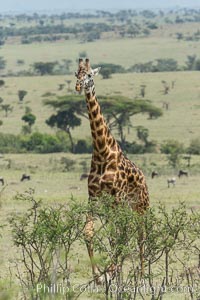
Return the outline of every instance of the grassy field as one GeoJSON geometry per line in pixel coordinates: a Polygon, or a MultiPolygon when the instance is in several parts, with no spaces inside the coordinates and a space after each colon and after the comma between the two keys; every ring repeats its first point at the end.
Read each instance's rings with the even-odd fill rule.
{"type": "MultiPolygon", "coordinates": [[[[5,299],[16,300],[15,291],[19,290],[19,283],[16,279],[15,260],[18,254],[16,249],[13,245],[8,220],[13,212],[22,213],[27,211],[28,205],[15,199],[16,194],[25,192],[30,188],[34,189],[36,198],[42,199],[45,206],[69,203],[72,196],[80,203],[87,200],[87,180],[80,181],[80,176],[84,171],[80,163],[85,161],[89,172],[91,155],[74,155],[67,153],[39,154],[5,154],[0,159],[0,176],[4,176],[6,184],[4,188],[0,186],[0,222],[4,227],[0,229],[0,282],[0,292],[6,288],[5,299]],[[68,157],[76,162],[73,170],[64,171],[60,161],[62,157],[68,157]],[[31,175],[31,181],[22,182],[19,180],[24,172],[31,175]]],[[[7,60],[6,71],[16,72],[22,69],[28,69],[35,61],[52,61],[66,59],[72,59],[71,70],[76,71],[77,67],[76,61],[81,51],[85,51],[93,64],[109,63],[119,64],[127,68],[137,63],[143,63],[160,58],[172,58],[177,60],[180,65],[184,65],[188,55],[200,54],[200,41],[177,41],[174,36],[178,30],[184,33],[193,32],[199,28],[199,23],[175,24],[164,25],[154,32],[149,38],[119,39],[107,36],[100,41],[88,43],[81,43],[76,40],[62,41],[54,43],[37,43],[26,45],[20,45],[18,39],[8,39],[7,43],[0,48],[0,55],[7,60]],[[25,65],[18,67],[16,61],[23,58],[25,65]]],[[[110,79],[104,80],[99,76],[95,79],[96,91],[100,104],[102,95],[123,95],[134,99],[140,97],[140,85],[146,85],[146,93],[145,98],[151,100],[154,105],[163,109],[163,116],[155,120],[149,120],[147,115],[137,115],[132,120],[133,128],[125,134],[130,142],[136,140],[136,132],[135,127],[141,125],[149,129],[149,139],[157,141],[158,146],[165,140],[174,139],[188,146],[192,139],[199,138],[200,118],[200,89],[199,72],[150,73],[137,73],[115,74],[110,79]],[[169,93],[164,96],[162,80],[168,83],[170,87],[169,93]],[[164,101],[169,104],[169,109],[165,110],[163,106],[164,101]],[[176,83],[172,89],[172,81],[176,83]]],[[[19,134],[24,124],[21,118],[27,106],[31,108],[37,119],[32,131],[55,133],[44,122],[54,112],[43,104],[44,94],[49,93],[56,94],[52,98],[74,92],[75,79],[74,75],[67,76],[5,77],[5,86],[0,88],[0,95],[4,100],[3,104],[10,104],[13,108],[6,118],[4,111],[0,111],[0,118],[3,122],[0,131],[6,133],[19,134]],[[25,97],[23,103],[19,103],[18,90],[25,90],[29,93],[25,97]],[[66,80],[71,80],[71,92],[67,91],[66,80]],[[65,84],[64,90],[58,91],[59,84],[65,84]]],[[[189,171],[189,177],[178,179],[175,187],[168,188],[166,178],[177,177],[178,169],[170,169],[165,155],[157,154],[147,154],[143,155],[130,155],[131,160],[144,170],[150,194],[151,207],[156,207],[160,201],[170,210],[181,202],[185,202],[189,213],[191,210],[198,211],[200,207],[200,187],[199,183],[200,175],[200,156],[192,156],[190,169],[186,167],[186,163],[182,158],[180,167],[189,171]],[[152,180],[151,173],[155,169],[159,171],[160,176],[152,180]]],[[[91,277],[90,263],[84,245],[79,248],[79,257],[81,261],[81,267],[76,265],[81,276],[78,280],[91,277]]],[[[82,119],[82,125],[72,131],[72,135],[77,139],[90,137],[89,121],[82,119]]],[[[183,299],[183,295],[171,295],[163,299],[183,299]]],[[[88,295],[83,295],[82,300],[88,299],[88,295]]],[[[97,294],[90,299],[97,299],[97,294]]],[[[118,132],[113,132],[116,137],[118,132]]],[[[1,293],[0,298],[4,299],[1,293]]],[[[19,23],[19,27],[24,25],[19,23]]],[[[99,299],[104,299],[100,295],[99,299]]]]}
{"type": "Polygon", "coordinates": [[[184,65],[188,55],[198,55],[200,51],[200,42],[194,41],[186,42],[188,41],[177,41],[176,39],[169,36],[165,36],[161,33],[160,35],[147,38],[119,39],[111,38],[89,43],[81,43],[76,40],[62,41],[55,43],[36,43],[27,45],[15,44],[5,44],[1,49],[0,53],[7,61],[6,71],[10,70],[13,72],[19,71],[20,69],[29,69],[30,65],[36,62],[41,61],[45,62],[52,61],[60,61],[63,59],[69,59],[73,61],[72,69],[76,67],[76,60],[79,56],[80,52],[85,51],[92,62],[97,63],[102,63],[100,62],[119,64],[127,68],[137,63],[143,63],[160,58],[172,58],[178,61],[179,65],[184,65]],[[23,59],[26,63],[20,68],[16,63],[18,59],[23,59]]]}
{"type": "MultiPolygon", "coordinates": [[[[77,155],[62,153],[52,154],[8,154],[1,158],[1,174],[6,180],[6,187],[1,196],[2,204],[12,203],[14,196],[18,193],[23,193],[26,189],[31,188],[35,189],[36,196],[43,199],[49,203],[59,201],[68,201],[73,194],[78,201],[87,200],[87,180],[80,180],[80,177],[83,172],[83,168],[81,162],[86,161],[88,171],[90,166],[91,155],[77,155]],[[68,172],[64,170],[60,160],[63,156],[70,158],[76,162],[72,170],[68,172]],[[31,181],[19,182],[23,173],[31,174],[31,181]],[[8,167],[9,160],[9,169],[8,167]]],[[[177,188],[168,188],[167,183],[167,178],[173,177],[177,177],[178,170],[174,170],[168,166],[168,163],[165,155],[155,154],[147,154],[145,155],[129,155],[129,158],[142,168],[147,178],[151,199],[152,206],[156,205],[160,201],[168,207],[178,204],[179,201],[184,201],[188,205],[188,209],[198,204],[198,196],[200,192],[200,187],[197,183],[199,178],[198,169],[200,165],[200,160],[198,156],[192,156],[189,179],[185,178],[177,179],[177,188]],[[156,168],[159,172],[160,176],[152,181],[151,177],[151,172],[156,168]]],[[[182,165],[184,168],[184,161],[182,165]]]]}
{"type": "MultiPolygon", "coordinates": [[[[181,142],[187,147],[191,140],[199,136],[198,129],[200,125],[199,110],[200,91],[199,72],[174,72],[172,73],[117,74],[113,75],[111,79],[103,80],[100,76],[95,79],[96,87],[96,93],[101,104],[101,95],[115,95],[120,94],[134,99],[140,96],[140,85],[146,85],[146,93],[145,98],[150,100],[158,107],[163,108],[163,102],[169,102],[169,110],[163,110],[163,116],[155,120],[149,120],[147,115],[136,115],[132,121],[132,127],[142,125],[149,129],[149,138],[155,140],[159,143],[168,139],[175,139],[181,142]],[[162,81],[166,81],[171,86],[172,81],[175,81],[175,87],[166,95],[163,94],[163,86],[162,81]]],[[[20,133],[23,123],[21,118],[25,111],[25,107],[29,106],[37,118],[33,130],[38,130],[42,132],[51,132],[51,129],[45,124],[45,120],[54,112],[51,109],[43,104],[44,99],[43,95],[48,92],[55,94],[52,98],[56,98],[57,96],[67,94],[66,88],[62,91],[58,91],[58,85],[62,83],[66,83],[66,80],[71,80],[71,89],[73,89],[75,84],[75,76],[47,76],[41,77],[37,77],[14,77],[5,79],[5,87],[1,88],[1,94],[5,104],[9,104],[13,107],[13,111],[6,117],[3,111],[0,112],[0,117],[3,122],[0,131],[7,133],[20,133]],[[28,93],[25,98],[22,105],[19,102],[17,91],[25,89],[28,93]]],[[[81,132],[85,132],[85,138],[90,136],[88,121],[83,119],[82,125],[71,132],[76,139],[83,137],[81,132]]],[[[128,140],[132,141],[137,138],[133,127],[127,135],[128,140]]]]}

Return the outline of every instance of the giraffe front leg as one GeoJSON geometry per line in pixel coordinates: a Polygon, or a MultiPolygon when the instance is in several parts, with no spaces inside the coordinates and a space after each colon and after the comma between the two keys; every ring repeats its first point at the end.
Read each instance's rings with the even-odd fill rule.
{"type": "Polygon", "coordinates": [[[145,231],[145,226],[143,218],[142,218],[140,223],[139,230],[139,236],[138,240],[139,248],[140,264],[141,269],[140,274],[141,278],[144,277],[145,273],[145,240],[146,236],[145,231]]]}
{"type": "Polygon", "coordinates": [[[93,214],[88,214],[86,218],[86,224],[84,230],[85,239],[88,252],[91,263],[92,269],[92,273],[96,284],[100,284],[102,283],[97,266],[94,260],[94,249],[93,245],[94,227],[94,219],[92,215],[93,214]]]}
{"type": "Polygon", "coordinates": [[[140,259],[141,273],[141,277],[143,277],[145,273],[144,254],[144,234],[143,230],[141,230],[139,238],[139,243],[140,259]]]}

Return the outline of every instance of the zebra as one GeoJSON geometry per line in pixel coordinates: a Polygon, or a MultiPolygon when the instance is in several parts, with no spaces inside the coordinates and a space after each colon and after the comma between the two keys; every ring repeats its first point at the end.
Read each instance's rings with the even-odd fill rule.
{"type": "Polygon", "coordinates": [[[183,176],[189,177],[188,176],[188,172],[186,171],[180,170],[178,174],[178,176],[179,178],[183,176]]]}
{"type": "Polygon", "coordinates": [[[173,178],[167,179],[168,187],[169,189],[170,185],[171,183],[174,187],[176,184],[176,179],[174,176],[173,178]]]}
{"type": "Polygon", "coordinates": [[[32,179],[31,178],[30,175],[23,174],[21,178],[21,181],[28,180],[32,179]]]}
{"type": "Polygon", "coordinates": [[[87,173],[83,173],[82,175],[81,173],[80,180],[84,180],[84,179],[88,178],[89,175],[87,173]]]}
{"type": "Polygon", "coordinates": [[[3,177],[0,177],[0,181],[2,184],[3,186],[5,184],[4,179],[3,177]]]}
{"type": "Polygon", "coordinates": [[[151,177],[152,179],[156,176],[158,176],[158,172],[154,171],[151,173],[151,177]]]}

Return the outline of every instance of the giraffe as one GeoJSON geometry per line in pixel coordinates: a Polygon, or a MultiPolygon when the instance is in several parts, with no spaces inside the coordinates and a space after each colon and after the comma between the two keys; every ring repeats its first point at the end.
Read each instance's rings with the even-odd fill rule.
{"type": "MultiPolygon", "coordinates": [[[[149,195],[147,186],[144,175],[140,169],[124,155],[121,148],[112,134],[103,116],[95,91],[95,87],[93,77],[98,74],[100,68],[93,69],[91,68],[89,59],[85,59],[85,63],[80,57],[78,67],[78,71],[74,74],[77,78],[75,89],[80,94],[84,89],[92,137],[93,143],[93,149],[90,172],[88,178],[88,189],[89,201],[100,196],[104,192],[114,196],[116,203],[119,203],[122,198],[127,200],[133,210],[135,210],[140,213],[144,213],[149,206],[149,195]]],[[[91,262],[94,279],[98,277],[98,269],[94,262],[94,255],[92,239],[94,231],[94,221],[92,215],[88,215],[86,218],[85,233],[86,244],[91,262]]],[[[143,253],[144,247],[142,241],[140,244],[140,253],[141,269],[144,269],[143,253]]],[[[143,239],[144,235],[141,235],[141,239],[143,239]]]]}

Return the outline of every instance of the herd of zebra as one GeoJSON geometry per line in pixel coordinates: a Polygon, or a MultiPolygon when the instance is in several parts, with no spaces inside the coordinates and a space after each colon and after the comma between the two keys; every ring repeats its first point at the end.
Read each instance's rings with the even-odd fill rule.
{"type": "MultiPolygon", "coordinates": [[[[175,186],[176,184],[176,177],[171,177],[173,178],[168,178],[167,181],[168,188],[171,186],[169,185],[175,186]]],[[[179,170],[178,175],[179,179],[180,178],[183,176],[189,177],[188,176],[188,172],[183,170],[179,170]]],[[[158,172],[154,171],[153,171],[151,175],[152,180],[154,177],[159,175],[158,172]]]]}
{"type": "MultiPolygon", "coordinates": [[[[31,178],[31,176],[26,174],[22,174],[22,176],[20,180],[22,182],[25,180],[30,180],[31,178]]],[[[5,185],[5,181],[3,177],[0,177],[0,182],[2,186],[5,185]]]]}
{"type": "MultiPolygon", "coordinates": [[[[171,185],[174,186],[176,185],[176,177],[171,177],[173,178],[168,178],[167,181],[168,189],[171,185]]],[[[188,172],[183,170],[179,170],[178,175],[179,179],[180,178],[183,176],[189,177],[188,176],[188,172]]],[[[30,180],[31,178],[31,176],[26,174],[22,174],[22,176],[20,180],[22,183],[25,180],[30,180]]],[[[156,177],[157,176],[159,176],[159,173],[156,171],[152,171],[151,176],[152,179],[156,177]]],[[[87,173],[83,173],[82,175],[81,173],[80,180],[84,180],[84,179],[88,178],[88,174],[87,173]]],[[[5,181],[3,177],[0,177],[0,181],[1,185],[5,185],[5,181]]]]}
{"type": "MultiPolygon", "coordinates": [[[[176,184],[176,178],[174,177],[170,178],[168,178],[167,181],[168,188],[171,186],[169,185],[175,186],[176,184]]],[[[183,176],[189,177],[188,176],[188,172],[183,170],[179,170],[178,175],[179,179],[180,178],[183,176]]],[[[81,174],[80,179],[81,180],[83,180],[89,177],[87,176],[90,174],[85,173],[81,174]]],[[[156,171],[152,171],[151,176],[152,179],[157,176],[159,176],[159,173],[156,171]]]]}

